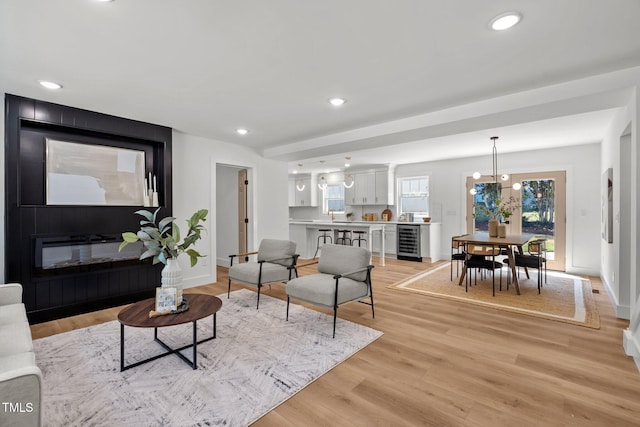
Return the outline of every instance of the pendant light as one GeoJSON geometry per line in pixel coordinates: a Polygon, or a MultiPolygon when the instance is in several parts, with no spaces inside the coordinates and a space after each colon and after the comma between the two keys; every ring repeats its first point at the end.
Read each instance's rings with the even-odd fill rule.
{"type": "MultiPolygon", "coordinates": [[[[496,141],[499,137],[495,136],[490,138],[493,142],[492,153],[492,174],[491,176],[497,189],[498,177],[498,158],[497,154],[496,141]]],[[[503,181],[509,181],[509,174],[502,174],[499,178],[503,181]]],[[[515,190],[518,190],[522,187],[520,183],[516,183],[511,187],[515,190]]],[[[479,172],[474,172],[472,176],[477,180],[482,176],[479,172]]],[[[470,192],[473,196],[477,193],[476,189],[472,188],[470,192]]]]}

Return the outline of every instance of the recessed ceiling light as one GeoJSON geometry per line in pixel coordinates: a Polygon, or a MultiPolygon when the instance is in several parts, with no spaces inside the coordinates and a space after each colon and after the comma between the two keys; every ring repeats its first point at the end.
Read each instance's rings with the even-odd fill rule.
{"type": "Polygon", "coordinates": [[[345,99],[335,97],[337,98],[332,98],[328,101],[334,106],[340,106],[344,104],[346,102],[345,99]]]}
{"type": "Polygon", "coordinates": [[[241,135],[246,135],[248,132],[248,130],[243,128],[240,128],[236,129],[236,132],[241,135]]]}
{"type": "Polygon", "coordinates": [[[63,88],[61,87],[63,86],[59,84],[54,82],[39,80],[39,84],[46,88],[54,90],[63,88]]]}
{"type": "Polygon", "coordinates": [[[500,31],[508,29],[514,26],[519,23],[521,19],[521,15],[516,12],[509,12],[498,15],[490,21],[490,28],[497,31],[500,31]]]}

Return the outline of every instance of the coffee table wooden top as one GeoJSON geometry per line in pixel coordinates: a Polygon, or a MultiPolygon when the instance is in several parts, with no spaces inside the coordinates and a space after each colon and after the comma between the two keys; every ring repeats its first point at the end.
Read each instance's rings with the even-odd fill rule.
{"type": "Polygon", "coordinates": [[[218,297],[204,294],[183,294],[183,297],[189,301],[189,309],[183,313],[175,314],[170,314],[149,318],[149,312],[155,309],[155,298],[147,299],[133,304],[121,310],[118,316],[118,321],[124,325],[134,327],[141,327],[145,328],[170,326],[193,322],[218,312],[222,306],[222,302],[218,297]]]}

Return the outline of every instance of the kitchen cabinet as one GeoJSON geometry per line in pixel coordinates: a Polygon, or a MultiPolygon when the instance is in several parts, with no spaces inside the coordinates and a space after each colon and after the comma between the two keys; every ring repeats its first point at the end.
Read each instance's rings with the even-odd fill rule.
{"type": "Polygon", "coordinates": [[[392,196],[390,198],[389,185],[389,173],[386,171],[376,171],[375,174],[375,204],[389,205],[393,205],[394,203],[392,196]]]}
{"type": "Polygon", "coordinates": [[[354,185],[350,188],[345,188],[345,203],[349,205],[385,205],[389,204],[389,197],[388,174],[387,170],[374,172],[356,173],[352,174],[354,185]]]}
{"type": "MultiPolygon", "coordinates": [[[[396,241],[396,226],[390,224],[385,226],[384,236],[385,238],[385,254],[390,254],[395,255],[397,242],[396,241]]],[[[372,243],[372,248],[374,252],[380,252],[380,243],[378,239],[374,239],[372,243]]]]}
{"type": "Polygon", "coordinates": [[[374,204],[375,198],[375,173],[362,173],[354,176],[355,198],[356,203],[362,205],[370,204],[374,204]]]}
{"type": "Polygon", "coordinates": [[[317,206],[317,199],[316,201],[317,194],[312,188],[312,182],[310,177],[299,177],[301,178],[289,179],[289,207],[302,207],[317,206]]]}
{"type": "Polygon", "coordinates": [[[440,223],[429,223],[425,224],[421,224],[420,236],[421,240],[420,244],[421,254],[422,258],[429,258],[432,263],[441,259],[440,252],[440,223]]]}

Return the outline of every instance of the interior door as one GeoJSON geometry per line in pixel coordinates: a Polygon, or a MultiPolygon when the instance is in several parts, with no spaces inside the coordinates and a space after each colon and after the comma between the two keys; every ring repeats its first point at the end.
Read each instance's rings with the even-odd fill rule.
{"type": "MultiPolygon", "coordinates": [[[[247,169],[242,169],[238,171],[238,241],[239,253],[244,253],[248,252],[247,245],[248,247],[248,205],[247,200],[248,176],[247,169]]],[[[244,257],[239,260],[243,262],[247,259],[244,257]]]]}
{"type": "Polygon", "coordinates": [[[467,232],[486,231],[488,218],[483,207],[491,208],[498,202],[506,203],[512,196],[515,201],[512,215],[508,218],[507,233],[512,234],[528,233],[547,238],[547,268],[560,271],[565,271],[566,233],[566,173],[562,171],[545,172],[513,174],[505,181],[500,181],[496,185],[491,177],[482,177],[476,180],[471,177],[467,177],[467,232]],[[516,190],[512,188],[514,183],[520,183],[520,189],[516,190]],[[472,188],[476,194],[471,194],[472,188]],[[492,199],[491,194],[497,194],[492,199]]]}

